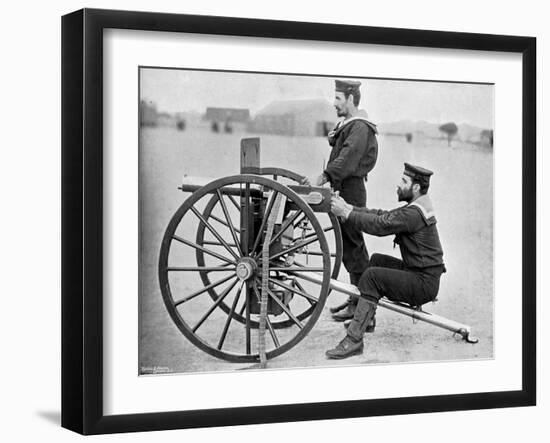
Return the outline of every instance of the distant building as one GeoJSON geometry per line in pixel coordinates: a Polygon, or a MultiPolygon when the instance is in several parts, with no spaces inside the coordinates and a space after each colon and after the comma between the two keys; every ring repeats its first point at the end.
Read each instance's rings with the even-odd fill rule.
{"type": "Polygon", "coordinates": [[[319,136],[326,137],[333,128],[334,130],[335,122],[333,121],[319,121],[317,122],[316,123],[315,136],[319,136]]]}
{"type": "Polygon", "coordinates": [[[320,99],[314,99],[312,100],[301,100],[279,101],[273,102],[259,112],[247,127],[250,132],[294,136],[324,136],[333,128],[336,118],[336,114],[332,105],[327,101],[320,99]]]}
{"type": "Polygon", "coordinates": [[[229,133],[235,130],[243,131],[250,120],[250,112],[248,109],[230,108],[224,108],[208,107],[204,115],[203,120],[210,122],[211,129],[215,132],[224,132],[229,133]]]}
{"type": "Polygon", "coordinates": [[[250,120],[250,113],[248,109],[224,108],[208,107],[205,114],[204,119],[210,121],[225,122],[225,121],[245,123],[250,120]]]}
{"type": "Polygon", "coordinates": [[[158,126],[158,115],[156,105],[152,102],[146,102],[145,100],[141,100],[139,106],[139,118],[140,126],[158,126]]]}

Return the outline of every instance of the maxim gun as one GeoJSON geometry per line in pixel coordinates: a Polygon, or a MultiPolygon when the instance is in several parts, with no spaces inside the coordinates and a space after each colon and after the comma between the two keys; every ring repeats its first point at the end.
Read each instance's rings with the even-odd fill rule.
{"type": "MultiPolygon", "coordinates": [[[[276,357],[294,347],[310,332],[320,315],[331,290],[348,294],[358,294],[357,288],[337,280],[342,261],[342,237],[338,220],[330,211],[331,189],[299,185],[303,177],[289,170],[278,168],[261,168],[259,139],[253,138],[241,141],[241,174],[222,178],[206,183],[200,178],[184,177],[179,189],[191,194],[173,215],[166,229],[162,242],[158,267],[160,287],[165,305],[176,326],[194,345],[211,355],[233,362],[255,362],[276,357]]],[[[379,306],[446,329],[462,336],[466,341],[474,343],[478,340],[470,336],[470,327],[441,317],[382,299],[379,306]]]]}

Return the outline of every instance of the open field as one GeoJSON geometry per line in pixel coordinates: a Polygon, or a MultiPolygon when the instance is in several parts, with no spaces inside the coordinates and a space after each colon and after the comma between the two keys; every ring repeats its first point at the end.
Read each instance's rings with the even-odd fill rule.
{"type": "MultiPolygon", "coordinates": [[[[446,331],[421,323],[413,324],[411,319],[382,309],[378,309],[376,333],[367,335],[365,354],[339,362],[326,360],[324,353],[345,335],[342,325],[331,320],[328,308],[346,299],[342,294],[331,294],[324,311],[308,336],[291,350],[269,362],[268,368],[281,368],[493,358],[493,179],[493,154],[467,145],[448,147],[445,139],[408,143],[403,138],[383,136],[379,137],[379,158],[367,184],[368,206],[388,209],[397,206],[395,188],[405,161],[422,165],[435,171],[430,192],[436,209],[438,224],[448,272],[442,276],[438,303],[425,305],[426,310],[469,325],[480,341],[477,345],[466,344],[446,331]]],[[[222,371],[245,368],[251,365],[230,363],[210,356],[194,346],[180,332],[170,318],[162,300],[157,274],[157,270],[161,240],[170,218],[188,195],[177,189],[183,175],[218,177],[239,174],[240,139],[251,134],[215,134],[202,130],[179,132],[170,128],[142,128],[140,136],[140,206],[139,319],[140,325],[139,348],[139,367],[147,374],[149,368],[158,367],[169,372],[222,371]]],[[[287,168],[304,175],[318,174],[329,155],[329,146],[325,139],[316,137],[291,137],[261,135],[261,165],[287,168]]],[[[399,256],[399,249],[393,249],[392,237],[376,238],[365,235],[369,252],[379,252],[399,256]]],[[[342,269],[339,280],[347,281],[347,273],[342,269]]],[[[201,282],[184,282],[198,289],[201,282]]],[[[189,238],[194,239],[193,227],[189,226],[189,238]]]]}

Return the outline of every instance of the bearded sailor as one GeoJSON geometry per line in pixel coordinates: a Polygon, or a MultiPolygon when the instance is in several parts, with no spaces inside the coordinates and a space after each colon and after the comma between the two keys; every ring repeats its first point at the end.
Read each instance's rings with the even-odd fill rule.
{"type": "Polygon", "coordinates": [[[338,196],[334,196],[331,201],[331,211],[348,224],[370,235],[381,236],[395,235],[393,242],[399,246],[402,259],[382,254],[373,254],[367,268],[361,277],[358,285],[361,295],[353,318],[347,327],[347,333],[343,340],[334,348],[327,351],[326,356],[331,359],[343,359],[363,352],[363,335],[374,317],[378,301],[383,297],[395,302],[404,303],[413,307],[419,307],[426,303],[435,299],[439,290],[440,276],[446,271],[443,259],[443,252],[439,237],[434,209],[428,193],[432,171],[421,167],[405,163],[405,168],[397,189],[398,200],[406,202],[406,205],[389,211],[354,207],[338,196]]]}

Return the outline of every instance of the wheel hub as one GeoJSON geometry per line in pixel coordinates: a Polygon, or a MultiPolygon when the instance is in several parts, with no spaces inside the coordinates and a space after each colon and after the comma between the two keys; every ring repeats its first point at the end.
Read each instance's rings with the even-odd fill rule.
{"type": "Polygon", "coordinates": [[[236,273],[238,278],[242,281],[248,280],[254,276],[257,270],[257,266],[255,260],[249,257],[243,257],[239,262],[236,267],[236,273]]]}

